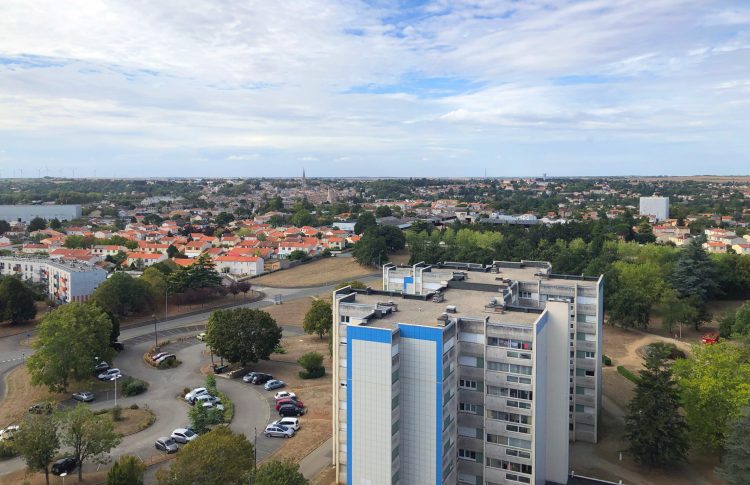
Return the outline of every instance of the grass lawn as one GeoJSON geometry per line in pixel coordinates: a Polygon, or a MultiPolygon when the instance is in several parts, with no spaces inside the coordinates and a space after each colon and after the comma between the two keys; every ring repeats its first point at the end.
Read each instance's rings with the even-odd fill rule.
{"type": "Polygon", "coordinates": [[[251,284],[275,287],[295,287],[314,286],[332,283],[342,280],[356,279],[363,276],[377,273],[377,268],[361,267],[352,257],[330,257],[304,264],[288,269],[278,271],[250,280],[251,284]]]}

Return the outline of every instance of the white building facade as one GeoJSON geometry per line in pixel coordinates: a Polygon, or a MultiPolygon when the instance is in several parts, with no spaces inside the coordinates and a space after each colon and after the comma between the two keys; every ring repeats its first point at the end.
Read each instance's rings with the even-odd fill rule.
{"type": "Polygon", "coordinates": [[[80,262],[65,262],[42,258],[24,257],[0,257],[0,274],[7,276],[20,276],[23,280],[46,283],[49,298],[59,303],[78,302],[86,302],[94,291],[107,278],[107,272],[96,266],[80,262]]]}
{"type": "Polygon", "coordinates": [[[669,197],[652,197],[640,197],[639,202],[639,215],[649,217],[649,219],[655,222],[665,220],[669,218],[669,197]]]}
{"type": "Polygon", "coordinates": [[[343,289],[334,292],[334,454],[337,483],[448,483],[483,484],[518,483],[566,483],[568,471],[568,443],[578,439],[596,443],[601,390],[601,278],[565,278],[552,275],[548,263],[495,263],[490,267],[452,263],[436,266],[384,267],[384,291],[343,289]]]}

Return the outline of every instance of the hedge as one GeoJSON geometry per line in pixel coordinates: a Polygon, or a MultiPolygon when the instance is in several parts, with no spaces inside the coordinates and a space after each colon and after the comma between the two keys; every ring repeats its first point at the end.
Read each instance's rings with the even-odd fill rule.
{"type": "Polygon", "coordinates": [[[622,366],[617,366],[617,371],[626,378],[636,384],[638,384],[639,380],[639,377],[629,370],[622,366]]]}
{"type": "Polygon", "coordinates": [[[608,356],[604,355],[602,355],[602,363],[607,366],[611,366],[612,365],[612,361],[611,360],[608,356]]]}
{"type": "Polygon", "coordinates": [[[122,384],[122,395],[127,397],[134,396],[140,394],[144,392],[148,389],[149,385],[148,383],[142,380],[135,378],[131,377],[127,377],[122,384]]]}
{"type": "Polygon", "coordinates": [[[303,379],[313,379],[323,377],[325,374],[325,367],[316,367],[318,368],[313,368],[306,371],[299,371],[299,377],[303,379]]]}

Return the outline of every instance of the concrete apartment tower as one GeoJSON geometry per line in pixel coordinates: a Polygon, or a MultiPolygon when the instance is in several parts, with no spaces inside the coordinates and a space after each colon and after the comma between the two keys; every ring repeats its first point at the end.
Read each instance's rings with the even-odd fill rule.
{"type": "Polygon", "coordinates": [[[333,321],[333,453],[338,484],[444,484],[567,483],[569,440],[597,441],[597,417],[601,404],[601,372],[602,278],[554,275],[548,262],[496,262],[488,266],[463,263],[419,264],[402,268],[388,263],[383,269],[383,290],[343,288],[334,292],[333,321]]]}

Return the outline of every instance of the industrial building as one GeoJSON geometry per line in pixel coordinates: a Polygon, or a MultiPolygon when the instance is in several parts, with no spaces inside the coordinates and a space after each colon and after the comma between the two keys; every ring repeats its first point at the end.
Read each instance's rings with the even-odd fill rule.
{"type": "Polygon", "coordinates": [[[648,217],[653,222],[662,221],[669,218],[669,197],[653,197],[640,197],[639,202],[640,200],[639,212],[640,216],[648,217]]]}
{"type": "Polygon", "coordinates": [[[383,290],[343,288],[334,292],[333,452],[337,482],[357,484],[433,483],[438,484],[564,483],[568,480],[568,441],[597,442],[597,418],[601,403],[601,341],[603,278],[555,275],[547,262],[495,262],[487,266],[463,263],[423,264],[401,267],[390,264],[383,267],[383,290]]]}
{"type": "Polygon", "coordinates": [[[50,204],[41,204],[39,205],[0,205],[0,220],[4,220],[9,222],[14,221],[28,222],[37,217],[47,220],[57,219],[61,221],[69,221],[82,217],[81,205],[77,204],[64,205],[50,204]]]}

